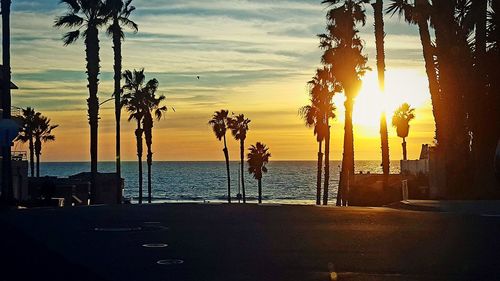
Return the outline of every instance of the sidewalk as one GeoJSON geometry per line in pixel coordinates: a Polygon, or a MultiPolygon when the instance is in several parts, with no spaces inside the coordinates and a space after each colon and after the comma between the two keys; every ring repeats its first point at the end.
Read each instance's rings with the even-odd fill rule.
{"type": "Polygon", "coordinates": [[[468,214],[474,214],[486,216],[500,216],[500,200],[407,200],[390,204],[385,207],[407,210],[439,212],[446,212],[468,214]]]}

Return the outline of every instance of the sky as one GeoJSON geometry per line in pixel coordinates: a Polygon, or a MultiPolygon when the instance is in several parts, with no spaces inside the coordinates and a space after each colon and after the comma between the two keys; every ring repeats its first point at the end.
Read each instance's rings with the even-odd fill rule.
{"type": "MultiPolygon", "coordinates": [[[[158,93],[167,96],[166,105],[176,108],[167,112],[166,117],[155,124],[153,144],[154,159],[164,161],[223,160],[222,145],[214,136],[207,123],[215,110],[226,109],[236,114],[243,113],[251,120],[246,146],[261,141],[269,146],[273,160],[314,160],[317,156],[317,143],[311,129],[306,127],[298,115],[298,109],[308,102],[307,83],[320,65],[321,52],[316,34],[324,33],[327,8],[317,0],[209,0],[203,1],[181,0],[134,0],[133,4],[137,9],[130,18],[140,26],[137,34],[127,32],[123,47],[123,69],[137,69],[144,68],[148,79],[157,78],[160,84],[158,93]]],[[[30,106],[51,118],[52,122],[60,126],[54,131],[57,141],[43,145],[41,161],[89,161],[89,131],[86,107],[88,94],[85,70],[84,45],[82,40],[65,47],[60,39],[66,30],[52,27],[55,17],[64,14],[66,7],[56,1],[37,1],[17,0],[12,2],[11,31],[12,40],[11,51],[13,81],[20,87],[12,93],[13,105],[20,107],[30,106]]],[[[386,82],[386,91],[383,95],[377,91],[372,8],[367,4],[367,24],[359,29],[366,46],[364,51],[373,70],[364,77],[364,85],[357,99],[354,112],[355,156],[358,160],[380,160],[379,114],[384,109],[389,119],[397,105],[407,101],[415,107],[417,117],[411,124],[410,134],[407,140],[409,159],[418,158],[422,143],[433,143],[434,125],[418,30],[395,17],[385,16],[386,82]]],[[[99,129],[99,161],[114,161],[114,115],[113,102],[101,106],[99,129]]],[[[113,90],[113,60],[111,39],[102,31],[100,37],[101,72],[99,90],[100,102],[110,98],[113,90]]],[[[343,98],[341,94],[334,99],[337,109],[337,118],[332,122],[331,159],[342,159],[343,121],[343,98]]],[[[136,160],[134,123],[128,123],[125,111],[122,120],[122,160],[136,160]]],[[[401,159],[401,140],[389,123],[390,153],[392,161],[401,159]]],[[[239,143],[231,139],[228,143],[232,160],[238,160],[239,143]]],[[[26,145],[16,144],[14,150],[28,150],[26,145]]]]}

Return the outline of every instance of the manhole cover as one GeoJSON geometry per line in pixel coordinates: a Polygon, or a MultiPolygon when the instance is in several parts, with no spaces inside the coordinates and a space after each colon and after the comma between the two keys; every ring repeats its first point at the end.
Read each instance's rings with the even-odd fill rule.
{"type": "Polygon", "coordinates": [[[97,227],[93,229],[95,230],[93,231],[104,232],[125,232],[136,231],[140,231],[141,229],[141,227],[97,227]]]}
{"type": "Polygon", "coordinates": [[[160,243],[151,243],[147,244],[143,244],[142,246],[148,248],[163,248],[168,246],[168,244],[160,243]]]}
{"type": "Polygon", "coordinates": [[[183,264],[184,262],[183,260],[177,259],[164,259],[166,260],[161,260],[157,261],[157,264],[164,265],[176,265],[183,264]]]}

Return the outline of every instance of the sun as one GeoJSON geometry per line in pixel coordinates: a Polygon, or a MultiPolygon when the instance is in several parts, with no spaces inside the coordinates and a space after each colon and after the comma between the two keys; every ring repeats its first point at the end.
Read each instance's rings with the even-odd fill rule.
{"type": "MultiPolygon", "coordinates": [[[[427,79],[424,73],[415,70],[397,69],[386,71],[385,93],[379,91],[378,80],[376,71],[368,72],[362,79],[363,83],[360,92],[356,98],[353,113],[353,124],[365,135],[378,134],[380,123],[380,117],[382,112],[386,112],[387,119],[389,123],[395,109],[405,102],[409,103],[413,107],[417,110],[427,104],[430,98],[427,79]]],[[[337,116],[339,121],[344,121],[344,108],[343,104],[345,100],[344,95],[338,95],[334,97],[334,102],[337,107],[337,116]]]]}

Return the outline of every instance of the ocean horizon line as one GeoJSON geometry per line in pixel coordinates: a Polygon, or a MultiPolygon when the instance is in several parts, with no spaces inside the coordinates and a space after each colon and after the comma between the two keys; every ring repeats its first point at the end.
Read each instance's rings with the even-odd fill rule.
{"type": "MultiPolygon", "coordinates": [[[[153,163],[163,163],[167,162],[178,163],[184,162],[203,163],[221,162],[225,162],[225,160],[154,160],[153,163]]],[[[304,160],[274,160],[269,163],[276,162],[317,162],[317,159],[306,159],[304,160]]],[[[90,161],[41,161],[40,164],[49,163],[90,163],[90,161]]],[[[359,162],[363,162],[382,161],[379,159],[362,159],[354,161],[359,162]]],[[[122,160],[121,163],[132,163],[137,162],[137,160],[122,160]]],[[[98,163],[116,163],[112,160],[105,160],[103,161],[98,161],[98,163]]],[[[335,162],[333,161],[341,162],[341,159],[333,159],[329,162],[335,162]]],[[[232,162],[238,163],[241,161],[239,160],[230,160],[229,162],[234,163],[232,162]]],[[[401,160],[392,160],[391,158],[390,162],[398,162],[401,160]]],[[[141,161],[146,163],[146,160],[141,161]]]]}

